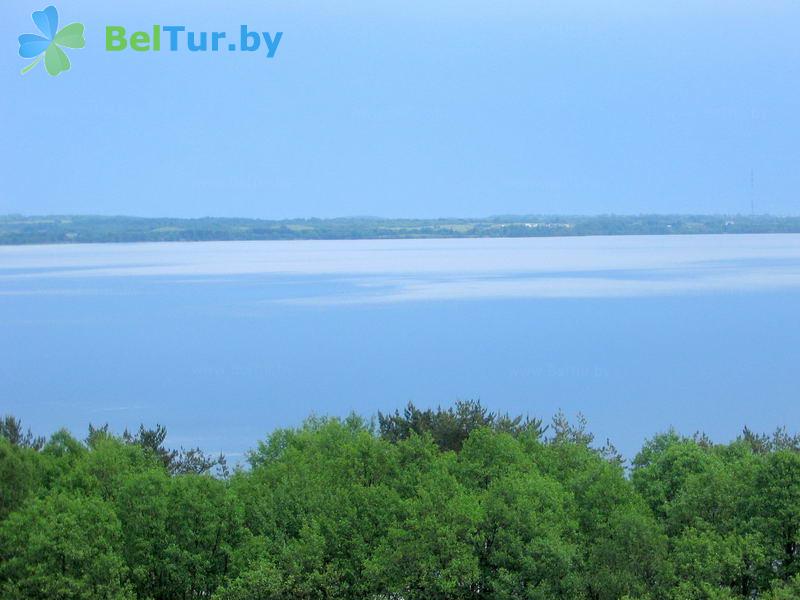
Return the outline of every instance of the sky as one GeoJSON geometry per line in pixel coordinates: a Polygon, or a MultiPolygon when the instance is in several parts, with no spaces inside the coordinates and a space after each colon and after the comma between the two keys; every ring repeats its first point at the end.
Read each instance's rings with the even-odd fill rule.
{"type": "Polygon", "coordinates": [[[800,35],[800,4],[793,1],[609,1],[341,0],[136,1],[135,5],[89,0],[59,0],[61,26],[76,21],[86,24],[86,49],[68,50],[73,69],[52,79],[40,65],[22,77],[17,35],[36,32],[30,14],[47,6],[43,1],[13,0],[0,8],[0,214],[121,214],[147,216],[333,217],[357,215],[435,217],[505,214],[692,213],[750,213],[752,200],[758,213],[800,214],[800,35]],[[107,24],[148,31],[155,25],[185,25],[189,30],[237,32],[240,25],[284,34],[274,59],[261,53],[105,52],[104,37],[107,24]]]}

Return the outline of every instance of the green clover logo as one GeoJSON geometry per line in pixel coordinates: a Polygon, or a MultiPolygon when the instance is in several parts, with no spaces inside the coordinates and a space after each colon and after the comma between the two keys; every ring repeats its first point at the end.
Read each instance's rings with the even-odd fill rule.
{"type": "Polygon", "coordinates": [[[43,10],[34,12],[31,17],[37,27],[43,35],[27,34],[19,36],[19,55],[24,58],[35,58],[35,60],[21,71],[23,75],[32,69],[44,58],[46,70],[52,76],[56,76],[62,72],[70,69],[70,61],[60,46],[78,49],[85,47],[84,30],[84,25],[79,23],[73,23],[58,31],[58,12],[54,6],[49,6],[43,10]]]}

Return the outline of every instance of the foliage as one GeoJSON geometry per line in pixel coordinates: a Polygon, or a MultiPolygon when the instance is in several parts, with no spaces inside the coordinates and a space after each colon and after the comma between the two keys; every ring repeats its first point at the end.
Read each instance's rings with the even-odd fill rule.
{"type": "Polygon", "coordinates": [[[502,415],[490,412],[477,401],[457,401],[453,407],[421,410],[410,402],[401,413],[397,411],[392,414],[377,413],[381,438],[394,443],[407,439],[412,435],[430,435],[440,449],[458,451],[473,431],[484,428],[517,436],[529,433],[537,437],[543,435],[542,421],[521,416],[511,417],[507,414],[502,415]]]}
{"type": "Polygon", "coordinates": [[[20,420],[10,415],[6,415],[0,422],[0,438],[5,438],[11,445],[20,447],[31,448],[38,450],[42,448],[46,440],[42,437],[38,437],[33,435],[30,429],[24,431],[20,420]]]}
{"type": "Polygon", "coordinates": [[[401,239],[440,238],[498,238],[606,235],[655,235],[765,233],[800,233],[800,217],[763,215],[599,215],[595,216],[539,215],[496,216],[486,218],[440,219],[388,219],[368,217],[321,219],[317,218],[276,220],[233,218],[206,218],[194,219],[83,215],[30,216],[15,215],[0,216],[0,244],[160,242],[169,241],[401,239]]]}
{"type": "Polygon", "coordinates": [[[409,405],[402,411],[378,415],[377,428],[361,417],[308,419],[300,428],[273,431],[249,456],[249,465],[230,474],[199,450],[185,451],[168,449],[166,429],[160,426],[115,435],[106,427],[91,427],[84,442],[61,430],[45,440],[24,432],[20,421],[7,416],[0,431],[0,596],[4,599],[213,600],[784,600],[800,598],[800,457],[798,438],[782,430],[768,437],[747,430],[731,444],[715,444],[701,433],[688,438],[671,431],[650,439],[628,468],[609,444],[598,448],[583,416],[571,421],[560,412],[546,429],[540,420],[492,413],[477,402],[462,402],[432,411],[409,405]]]}

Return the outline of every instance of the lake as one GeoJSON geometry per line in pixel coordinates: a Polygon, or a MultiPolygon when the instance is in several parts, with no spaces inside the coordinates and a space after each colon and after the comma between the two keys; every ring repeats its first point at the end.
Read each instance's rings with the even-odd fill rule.
{"type": "Polygon", "coordinates": [[[800,235],[598,237],[501,239],[175,243],[0,247],[0,413],[13,413],[41,435],[65,426],[83,438],[88,423],[135,428],[139,423],[167,425],[171,445],[199,445],[209,452],[223,451],[235,460],[276,427],[297,425],[310,414],[374,414],[413,402],[421,406],[446,405],[458,399],[479,399],[492,409],[549,418],[558,410],[585,414],[599,441],[608,437],[630,459],[647,437],[673,426],[688,434],[701,429],[720,442],[734,438],[744,426],[770,431],[780,424],[800,430],[800,235]]]}

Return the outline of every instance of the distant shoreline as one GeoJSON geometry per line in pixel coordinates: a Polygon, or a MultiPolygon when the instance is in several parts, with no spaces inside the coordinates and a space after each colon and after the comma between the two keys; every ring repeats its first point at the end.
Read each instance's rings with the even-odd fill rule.
{"type": "Polygon", "coordinates": [[[230,218],[157,218],[114,216],[71,215],[35,216],[7,215],[0,217],[0,245],[218,241],[419,239],[504,238],[640,235],[749,234],[800,233],[800,216],[742,215],[599,215],[595,216],[523,215],[496,216],[484,218],[455,218],[419,219],[358,217],[293,219],[277,220],[230,218]]]}

